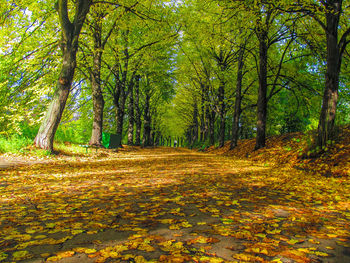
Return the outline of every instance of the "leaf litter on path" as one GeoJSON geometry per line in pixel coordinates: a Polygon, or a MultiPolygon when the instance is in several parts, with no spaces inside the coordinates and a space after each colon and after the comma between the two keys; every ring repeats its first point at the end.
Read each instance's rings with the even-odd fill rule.
{"type": "Polygon", "coordinates": [[[350,210],[350,181],[343,178],[327,178],[288,168],[267,167],[260,163],[195,152],[183,149],[157,148],[107,154],[102,158],[79,161],[63,160],[2,171],[2,183],[0,187],[0,262],[28,262],[248,262],[350,262],[349,228],[350,210]]]}

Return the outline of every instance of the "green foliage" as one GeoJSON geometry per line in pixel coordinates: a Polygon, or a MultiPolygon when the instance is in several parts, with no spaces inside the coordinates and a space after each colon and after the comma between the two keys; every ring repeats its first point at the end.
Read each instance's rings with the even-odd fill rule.
{"type": "MultiPolygon", "coordinates": [[[[256,103],[258,95],[258,74],[259,40],[256,32],[263,29],[268,31],[269,42],[268,69],[268,114],[267,135],[299,131],[311,131],[317,129],[324,85],[326,38],[322,28],[318,26],[317,20],[325,23],[324,9],[310,10],[317,19],[289,12],[281,13],[290,7],[288,1],[277,1],[273,4],[282,8],[272,10],[274,20],[264,29],[262,23],[266,17],[264,11],[271,8],[269,1],[209,1],[190,0],[165,2],[142,0],[128,12],[129,1],[122,1],[118,9],[107,3],[100,3],[92,6],[81,35],[75,76],[70,96],[55,138],[56,142],[69,142],[86,145],[90,140],[93,114],[92,105],[91,79],[92,61],[97,50],[93,50],[94,22],[101,26],[102,41],[109,38],[102,50],[101,81],[105,103],[103,131],[112,133],[116,131],[116,109],[115,96],[118,92],[116,88],[118,83],[125,88],[130,84],[135,74],[140,75],[140,106],[143,122],[146,96],[150,96],[150,109],[152,132],[171,137],[185,136],[188,131],[201,130],[207,117],[206,111],[214,113],[214,129],[217,136],[220,104],[225,103],[226,133],[231,126],[234,110],[238,54],[241,47],[245,46],[242,92],[242,113],[240,117],[240,138],[249,138],[256,135],[256,103]],[[221,101],[218,97],[218,89],[221,83],[225,84],[224,97],[221,101]],[[292,30],[296,41],[289,42],[292,30]],[[220,57],[225,59],[226,67],[220,61],[220,57]]],[[[53,1],[39,1],[27,0],[12,4],[6,0],[0,18],[1,33],[0,42],[0,132],[1,138],[0,151],[21,151],[34,139],[46,107],[52,96],[60,68],[61,54],[59,47],[60,33],[57,28],[58,18],[53,1]]],[[[340,80],[336,125],[350,124],[349,62],[345,56],[340,80]]],[[[339,28],[340,36],[348,27],[349,9],[344,9],[339,28]]],[[[123,142],[126,142],[129,117],[127,111],[128,93],[125,89],[126,95],[123,142]]],[[[324,5],[310,0],[297,2],[307,9],[315,5],[324,5]]],[[[207,138],[204,142],[192,142],[193,147],[202,149],[210,145],[207,138]]],[[[109,136],[103,134],[103,145],[108,146],[109,136]]],[[[310,136],[309,145],[312,149],[314,135],[310,136]]]]}
{"type": "Polygon", "coordinates": [[[14,134],[8,137],[2,136],[0,136],[0,153],[11,152],[15,153],[18,152],[23,152],[23,149],[29,145],[33,142],[31,138],[25,137],[18,134],[14,134]]]}
{"type": "Polygon", "coordinates": [[[55,138],[56,142],[69,142],[81,144],[86,144],[88,143],[91,136],[91,127],[87,128],[82,119],[78,120],[80,121],[72,122],[68,123],[60,126],[57,131],[55,138]]]}
{"type": "Polygon", "coordinates": [[[103,132],[102,135],[102,145],[106,148],[108,148],[109,147],[110,135],[111,134],[107,133],[103,132]]]}

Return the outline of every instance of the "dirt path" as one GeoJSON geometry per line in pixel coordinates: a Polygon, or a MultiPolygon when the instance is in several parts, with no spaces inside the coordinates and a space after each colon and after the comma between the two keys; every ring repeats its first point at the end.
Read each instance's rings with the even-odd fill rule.
{"type": "Polygon", "coordinates": [[[350,207],[349,180],[313,177],[296,170],[272,167],[257,163],[212,155],[198,153],[183,149],[159,148],[111,154],[87,161],[65,160],[1,170],[0,195],[0,261],[9,262],[17,261],[36,262],[56,261],[61,262],[338,262],[350,262],[349,233],[350,207]]]}

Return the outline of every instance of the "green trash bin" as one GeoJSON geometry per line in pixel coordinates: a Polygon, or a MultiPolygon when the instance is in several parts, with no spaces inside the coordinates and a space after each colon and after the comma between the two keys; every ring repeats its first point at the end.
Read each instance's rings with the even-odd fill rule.
{"type": "Polygon", "coordinates": [[[108,148],[110,149],[114,149],[122,147],[121,146],[121,134],[110,134],[109,144],[108,148]]]}

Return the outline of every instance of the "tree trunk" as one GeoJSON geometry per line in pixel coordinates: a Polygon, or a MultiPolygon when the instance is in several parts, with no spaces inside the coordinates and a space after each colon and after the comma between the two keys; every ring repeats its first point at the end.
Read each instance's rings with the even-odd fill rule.
{"type": "Polygon", "coordinates": [[[244,47],[242,47],[239,52],[238,63],[237,73],[236,86],[235,107],[233,119],[232,130],[232,135],[230,149],[234,149],[237,145],[239,137],[239,123],[241,111],[242,93],[243,68],[244,66],[244,47]]]}
{"type": "MultiPolygon", "coordinates": [[[[62,73],[60,75],[60,79],[57,84],[57,89],[46,113],[44,119],[36,136],[34,142],[36,146],[40,148],[45,149],[52,152],[53,150],[53,143],[55,134],[61,119],[62,114],[64,110],[69,94],[72,80],[69,81],[69,76],[64,77],[62,73]],[[65,80],[68,84],[63,84],[65,80]]],[[[72,67],[68,70],[72,71],[72,67]]]]}
{"type": "Polygon", "coordinates": [[[323,102],[318,125],[318,135],[317,142],[318,146],[322,148],[326,146],[334,134],[334,127],[338,97],[339,79],[342,56],[338,42],[338,34],[339,22],[341,11],[341,1],[334,1],[339,2],[337,6],[335,3],[331,7],[335,9],[326,13],[327,31],[326,30],[327,46],[327,66],[325,76],[325,88],[323,98],[323,102]]]}
{"type": "Polygon", "coordinates": [[[93,63],[93,67],[90,78],[91,78],[92,93],[93,103],[93,122],[92,133],[89,145],[94,145],[102,148],[102,137],[103,121],[103,117],[104,101],[101,86],[101,79],[100,75],[101,70],[102,50],[102,28],[101,24],[97,20],[93,28],[94,32],[93,33],[94,46],[93,63]]]}
{"type": "Polygon", "coordinates": [[[200,122],[200,141],[204,142],[206,139],[205,134],[206,136],[206,130],[205,109],[205,99],[204,90],[204,86],[205,85],[201,84],[201,105],[200,122]]]}
{"type": "Polygon", "coordinates": [[[146,146],[150,146],[151,128],[150,109],[150,94],[148,88],[146,91],[146,96],[144,114],[144,129],[143,144],[146,148],[146,146]]]}
{"type": "Polygon", "coordinates": [[[141,128],[142,124],[141,119],[141,112],[139,103],[140,93],[139,86],[140,76],[138,76],[136,77],[135,90],[135,107],[134,105],[135,111],[135,120],[136,128],[135,141],[135,145],[140,146],[141,144],[141,128]]]}
{"type": "Polygon", "coordinates": [[[191,133],[192,133],[191,145],[193,146],[198,140],[198,106],[196,101],[195,100],[193,114],[192,129],[191,133]]]}
{"type": "Polygon", "coordinates": [[[61,119],[70,91],[76,66],[76,53],[78,49],[78,41],[80,33],[91,4],[92,2],[88,0],[77,0],[75,7],[75,13],[73,22],[70,21],[68,14],[67,0],[58,0],[58,11],[62,34],[61,43],[61,48],[63,57],[62,66],[54,96],[45,115],[44,119],[35,138],[34,143],[37,147],[51,151],[53,151],[53,145],[54,137],[61,119]]]}
{"type": "Polygon", "coordinates": [[[225,103],[224,98],[225,94],[225,83],[222,79],[220,82],[220,85],[218,91],[219,109],[220,124],[219,131],[219,147],[223,147],[224,146],[225,138],[225,103]]]}
{"type": "Polygon", "coordinates": [[[154,146],[155,144],[155,140],[156,134],[154,130],[152,129],[152,125],[151,127],[150,140],[150,146],[154,146]]]}
{"type": "Polygon", "coordinates": [[[204,136],[205,140],[207,140],[209,136],[209,129],[210,115],[209,98],[209,89],[208,85],[205,85],[205,99],[206,103],[205,108],[205,121],[204,132],[204,136]]]}
{"type": "Polygon", "coordinates": [[[211,111],[209,114],[209,119],[208,117],[209,125],[209,141],[210,145],[214,145],[215,143],[215,112],[212,108],[211,111]]]}
{"type": "Polygon", "coordinates": [[[124,85],[122,85],[118,88],[120,88],[120,94],[118,106],[116,109],[116,114],[117,120],[116,125],[117,123],[116,130],[117,134],[120,134],[122,137],[123,129],[124,120],[125,110],[125,103],[126,97],[124,85]]]}
{"type": "Polygon", "coordinates": [[[259,88],[258,92],[257,111],[257,132],[255,150],[265,147],[266,137],[266,131],[267,109],[267,59],[268,55],[267,38],[268,38],[267,33],[264,29],[260,29],[259,38],[259,88]]]}
{"type": "MultiPolygon", "coordinates": [[[[132,85],[133,79],[131,78],[129,85],[127,83],[128,70],[129,62],[129,53],[128,46],[129,38],[128,40],[129,34],[129,30],[127,29],[128,30],[122,32],[122,38],[123,36],[125,42],[124,51],[125,58],[124,59],[124,66],[122,70],[121,68],[121,79],[118,84],[118,87],[120,94],[118,106],[116,109],[117,118],[116,127],[116,133],[120,135],[122,139],[123,137],[123,130],[125,111],[125,106],[127,94],[126,95],[126,90],[127,86],[131,85],[132,85]]],[[[122,147],[122,143],[120,143],[119,147],[122,147]]]]}
{"type": "Polygon", "coordinates": [[[128,132],[128,145],[133,145],[134,126],[134,103],[133,90],[134,82],[132,81],[129,86],[128,97],[129,95],[128,112],[129,121],[128,132]]]}

